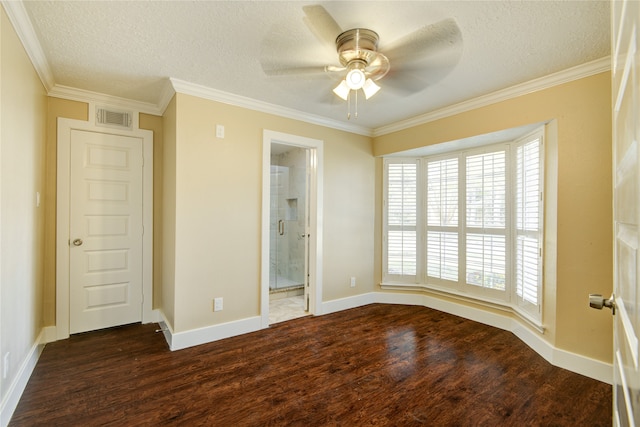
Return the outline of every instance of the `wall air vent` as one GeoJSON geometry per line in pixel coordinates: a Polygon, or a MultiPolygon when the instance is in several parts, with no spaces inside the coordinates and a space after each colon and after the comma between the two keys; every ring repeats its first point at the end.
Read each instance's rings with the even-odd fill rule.
{"type": "Polygon", "coordinates": [[[132,113],[127,111],[119,111],[111,109],[103,108],[96,108],[96,125],[120,128],[132,129],[132,113]]]}

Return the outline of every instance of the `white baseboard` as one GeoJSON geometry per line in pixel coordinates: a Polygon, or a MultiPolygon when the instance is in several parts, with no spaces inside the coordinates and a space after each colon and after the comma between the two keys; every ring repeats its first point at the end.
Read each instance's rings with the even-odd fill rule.
{"type": "Polygon", "coordinates": [[[169,324],[161,313],[162,320],[160,325],[170,349],[173,351],[178,350],[223,339],[256,331],[262,329],[261,316],[256,316],[231,322],[206,327],[177,333],[173,331],[169,324]]]}
{"type": "Polygon", "coordinates": [[[322,315],[324,315],[341,311],[366,305],[378,302],[375,300],[375,293],[368,293],[340,299],[324,302],[322,302],[322,306],[321,311],[322,315]]]}
{"type": "Polygon", "coordinates": [[[17,374],[11,383],[5,396],[0,405],[0,425],[3,427],[7,426],[17,406],[32,373],[35,367],[44,347],[44,329],[38,337],[24,360],[21,364],[17,374]]]}
{"type": "Polygon", "coordinates": [[[511,332],[542,357],[553,365],[609,384],[613,382],[613,365],[554,347],[537,332],[526,326],[524,322],[508,315],[504,315],[447,301],[426,295],[404,293],[400,294],[396,293],[372,292],[342,299],[324,302],[322,312],[326,314],[374,303],[413,305],[419,305],[434,309],[511,332]]]}

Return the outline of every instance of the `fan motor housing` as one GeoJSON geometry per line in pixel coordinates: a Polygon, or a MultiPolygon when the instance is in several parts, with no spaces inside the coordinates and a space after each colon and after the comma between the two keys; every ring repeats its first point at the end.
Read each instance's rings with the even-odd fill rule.
{"type": "Polygon", "coordinates": [[[341,53],[346,50],[358,50],[362,49],[376,51],[377,49],[379,37],[375,31],[362,28],[356,28],[345,31],[336,37],[336,44],[338,53],[341,53]]]}
{"type": "Polygon", "coordinates": [[[384,76],[389,71],[389,63],[386,57],[377,51],[379,36],[375,31],[363,28],[355,28],[342,32],[336,39],[336,46],[340,62],[344,67],[364,69],[366,76],[376,80],[384,76]]]}

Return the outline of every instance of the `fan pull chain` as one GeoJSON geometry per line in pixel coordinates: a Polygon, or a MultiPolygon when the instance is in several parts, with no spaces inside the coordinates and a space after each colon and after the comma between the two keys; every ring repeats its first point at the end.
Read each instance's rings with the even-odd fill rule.
{"type": "Polygon", "coordinates": [[[347,117],[349,121],[351,117],[351,101],[352,93],[355,93],[354,112],[354,119],[356,119],[357,121],[358,115],[358,91],[356,90],[350,90],[347,96],[347,117]]]}
{"type": "Polygon", "coordinates": [[[357,121],[358,115],[358,90],[355,90],[355,118],[357,121]]]}

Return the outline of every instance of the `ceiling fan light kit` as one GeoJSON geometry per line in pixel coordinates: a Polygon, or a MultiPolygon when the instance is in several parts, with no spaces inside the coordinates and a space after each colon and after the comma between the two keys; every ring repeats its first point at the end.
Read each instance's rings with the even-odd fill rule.
{"type": "Polygon", "coordinates": [[[376,94],[380,89],[380,85],[379,87],[373,80],[369,79],[367,79],[364,84],[362,88],[365,95],[365,98],[368,99],[372,96],[376,94]]]}
{"type": "MultiPolygon", "coordinates": [[[[356,28],[342,32],[336,39],[336,46],[340,62],[347,71],[345,78],[332,91],[343,100],[348,100],[352,91],[363,90],[367,100],[381,89],[374,81],[383,77],[389,70],[389,62],[386,56],[377,51],[379,37],[377,33],[371,30],[362,28],[356,28]]],[[[356,97],[356,118],[357,116],[357,95],[356,97]]],[[[350,118],[350,111],[347,116],[350,118]]]]}
{"type": "Polygon", "coordinates": [[[364,84],[366,78],[364,72],[359,69],[351,69],[347,74],[345,80],[349,88],[353,90],[357,90],[361,88],[364,84]]]}
{"type": "Polygon", "coordinates": [[[334,88],[333,91],[335,94],[341,98],[346,101],[348,98],[351,89],[347,84],[346,80],[342,80],[339,85],[334,88]]]}

